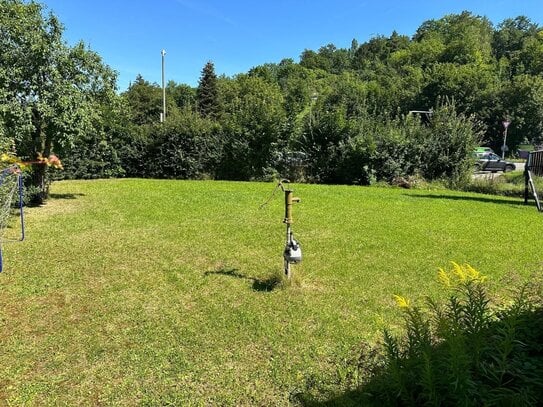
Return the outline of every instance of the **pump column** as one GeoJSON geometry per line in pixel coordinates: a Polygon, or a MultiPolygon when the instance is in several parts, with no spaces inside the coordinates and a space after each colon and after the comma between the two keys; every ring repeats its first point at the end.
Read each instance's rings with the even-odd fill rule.
{"type": "Polygon", "coordinates": [[[291,226],[293,222],[292,215],[292,207],[293,203],[299,203],[301,198],[293,197],[293,190],[284,189],[285,195],[285,216],[283,222],[287,225],[286,232],[286,244],[284,254],[284,260],[285,258],[284,267],[286,277],[289,279],[291,278],[291,252],[293,245],[293,240],[291,226]]]}

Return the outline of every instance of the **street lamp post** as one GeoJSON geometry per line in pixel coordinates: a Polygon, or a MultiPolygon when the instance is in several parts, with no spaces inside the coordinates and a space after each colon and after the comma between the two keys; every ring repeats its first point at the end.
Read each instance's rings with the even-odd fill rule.
{"type": "Polygon", "coordinates": [[[313,104],[317,101],[318,97],[318,96],[317,92],[313,92],[310,97],[310,102],[309,121],[309,125],[310,133],[311,137],[313,137],[312,126],[312,116],[313,104]]]}
{"type": "Polygon", "coordinates": [[[510,120],[507,119],[501,122],[504,127],[504,139],[502,148],[502,159],[505,159],[505,153],[507,149],[506,141],[507,137],[507,131],[510,124],[510,120]]]}
{"type": "Polygon", "coordinates": [[[165,58],[166,52],[164,49],[161,51],[162,61],[162,87],[163,111],[161,117],[161,122],[165,122],[166,118],[166,102],[165,81],[165,58]]]}

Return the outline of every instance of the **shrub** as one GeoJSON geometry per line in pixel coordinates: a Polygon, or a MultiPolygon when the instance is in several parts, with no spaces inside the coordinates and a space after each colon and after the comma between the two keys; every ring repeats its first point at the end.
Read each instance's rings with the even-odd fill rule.
{"type": "Polygon", "coordinates": [[[371,185],[375,180],[375,170],[371,168],[371,160],[372,156],[375,152],[375,144],[371,138],[360,136],[356,136],[340,144],[341,158],[337,164],[337,176],[339,181],[343,183],[363,185],[371,185]]]}
{"type": "Polygon", "coordinates": [[[405,333],[398,337],[385,330],[382,344],[365,348],[356,360],[352,376],[355,387],[352,391],[328,401],[325,405],[413,406],[424,405],[496,406],[501,405],[522,406],[543,404],[543,295],[540,283],[522,287],[510,303],[499,307],[491,305],[485,283],[485,277],[468,265],[462,266],[454,263],[451,271],[440,270],[440,280],[451,292],[448,301],[441,303],[428,298],[425,307],[413,306],[403,297],[395,296],[398,304],[404,311],[405,333]]]}
{"type": "Polygon", "coordinates": [[[453,185],[465,183],[470,178],[473,171],[473,164],[472,153],[482,133],[482,125],[472,118],[456,112],[454,103],[444,103],[436,108],[429,123],[429,131],[422,142],[424,151],[424,158],[421,164],[421,170],[423,175],[427,180],[448,179],[453,185]]]}
{"type": "Polygon", "coordinates": [[[126,173],[121,166],[121,161],[114,147],[105,138],[97,135],[90,134],[85,137],[81,137],[78,141],[77,147],[70,150],[64,160],[64,166],[65,170],[60,176],[69,179],[87,179],[108,178],[121,177],[126,173]]]}
{"type": "Polygon", "coordinates": [[[452,272],[440,271],[440,280],[453,291],[449,299],[444,305],[428,299],[426,308],[412,307],[399,296],[398,301],[405,311],[405,335],[398,339],[385,330],[383,350],[384,365],[365,386],[360,394],[369,403],[379,405],[533,405],[543,402],[543,313],[540,287],[536,298],[530,298],[525,287],[511,304],[497,309],[491,307],[483,277],[471,267],[454,264],[452,272]]]}
{"type": "Polygon", "coordinates": [[[203,119],[193,112],[186,111],[179,118],[171,119],[165,123],[151,127],[150,141],[146,163],[146,175],[157,178],[194,179],[214,176],[214,172],[221,153],[222,143],[220,135],[220,127],[215,123],[207,119],[203,119]]]}
{"type": "Polygon", "coordinates": [[[374,131],[377,147],[372,158],[372,163],[378,180],[382,180],[390,183],[394,179],[411,176],[419,170],[421,157],[421,143],[416,141],[420,137],[420,133],[426,131],[421,125],[411,120],[405,120],[398,119],[377,124],[374,131]]]}

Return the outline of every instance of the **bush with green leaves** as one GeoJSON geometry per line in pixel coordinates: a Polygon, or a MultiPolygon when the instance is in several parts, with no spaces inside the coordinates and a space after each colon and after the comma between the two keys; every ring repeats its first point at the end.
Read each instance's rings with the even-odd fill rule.
{"type": "Polygon", "coordinates": [[[448,179],[451,184],[463,184],[470,178],[473,171],[473,162],[472,153],[482,135],[482,126],[472,117],[457,113],[454,103],[447,102],[438,106],[433,113],[429,123],[427,135],[422,142],[424,154],[421,164],[421,172],[427,180],[448,179]]]}
{"type": "Polygon", "coordinates": [[[149,128],[150,130],[148,150],[145,159],[146,176],[157,178],[192,179],[214,177],[214,172],[221,155],[222,143],[220,126],[215,122],[201,117],[197,114],[186,110],[180,116],[149,128]]]}
{"type": "Polygon", "coordinates": [[[338,180],[342,183],[364,185],[371,185],[375,180],[376,169],[371,166],[371,162],[376,150],[375,142],[371,136],[358,135],[347,140],[339,145],[340,157],[337,164],[336,174],[338,180]]]}
{"type": "MultiPolygon", "coordinates": [[[[527,406],[543,404],[543,286],[541,281],[536,279],[521,287],[511,300],[501,305],[492,305],[484,277],[470,266],[454,264],[451,271],[440,270],[439,279],[450,292],[449,298],[444,303],[428,298],[424,307],[412,305],[408,299],[395,295],[396,303],[404,310],[404,335],[396,336],[388,329],[384,331],[383,342],[374,346],[366,345],[359,357],[352,361],[348,376],[341,380],[353,389],[329,400],[324,405],[405,406],[527,406]]],[[[305,400],[307,405],[323,405],[312,400],[305,400]]]]}
{"type": "Polygon", "coordinates": [[[399,118],[392,120],[388,120],[377,124],[374,131],[375,135],[377,147],[372,158],[372,164],[378,180],[381,181],[391,182],[395,179],[411,176],[418,172],[420,168],[421,154],[422,144],[417,142],[420,133],[425,131],[420,122],[406,118],[399,118]]]}
{"type": "Polygon", "coordinates": [[[359,397],[370,405],[536,405],[543,402],[543,297],[540,285],[533,290],[523,287],[510,304],[492,308],[482,275],[468,265],[463,266],[453,263],[453,270],[449,272],[440,269],[440,280],[453,291],[445,305],[428,298],[426,308],[411,305],[404,298],[396,296],[398,303],[405,311],[405,333],[403,337],[395,337],[389,331],[385,331],[381,357],[383,364],[371,364],[379,367],[375,369],[371,378],[360,390],[359,397]]]}
{"type": "Polygon", "coordinates": [[[144,178],[148,176],[146,170],[146,164],[148,153],[152,140],[150,140],[150,126],[141,126],[127,125],[127,127],[117,132],[112,140],[113,145],[121,163],[121,167],[124,172],[126,177],[137,178],[144,178]]]}
{"type": "Polygon", "coordinates": [[[112,144],[104,137],[93,134],[88,134],[78,140],[77,147],[68,151],[66,157],[63,161],[64,166],[64,170],[61,176],[68,179],[84,179],[113,178],[125,176],[125,172],[121,165],[121,161],[117,152],[112,144]]]}
{"type": "Polygon", "coordinates": [[[284,107],[284,102],[280,87],[276,84],[271,84],[257,76],[240,75],[233,80],[221,80],[220,85],[224,110],[219,121],[222,127],[224,142],[224,148],[217,171],[217,177],[221,179],[240,180],[257,180],[268,179],[276,173],[273,163],[278,151],[278,146],[284,145],[286,114],[284,107]]]}
{"type": "Polygon", "coordinates": [[[376,181],[392,182],[397,179],[415,176],[422,177],[428,181],[445,180],[452,185],[466,183],[472,172],[472,152],[480,136],[478,124],[470,117],[457,113],[453,102],[446,102],[438,105],[425,121],[414,115],[400,116],[391,119],[385,115],[373,116],[366,112],[359,113],[353,117],[345,105],[316,105],[312,121],[300,139],[302,146],[308,157],[308,177],[311,181],[324,183],[367,184],[376,181]]]}

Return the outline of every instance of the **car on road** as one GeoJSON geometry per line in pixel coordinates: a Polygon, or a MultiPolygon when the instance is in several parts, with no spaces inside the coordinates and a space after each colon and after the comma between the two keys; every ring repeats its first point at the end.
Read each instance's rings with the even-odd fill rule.
{"type": "Polygon", "coordinates": [[[507,172],[515,170],[516,168],[515,164],[511,162],[504,160],[497,154],[488,152],[482,153],[474,153],[476,159],[475,166],[475,171],[482,171],[495,172],[500,171],[507,172]]]}

